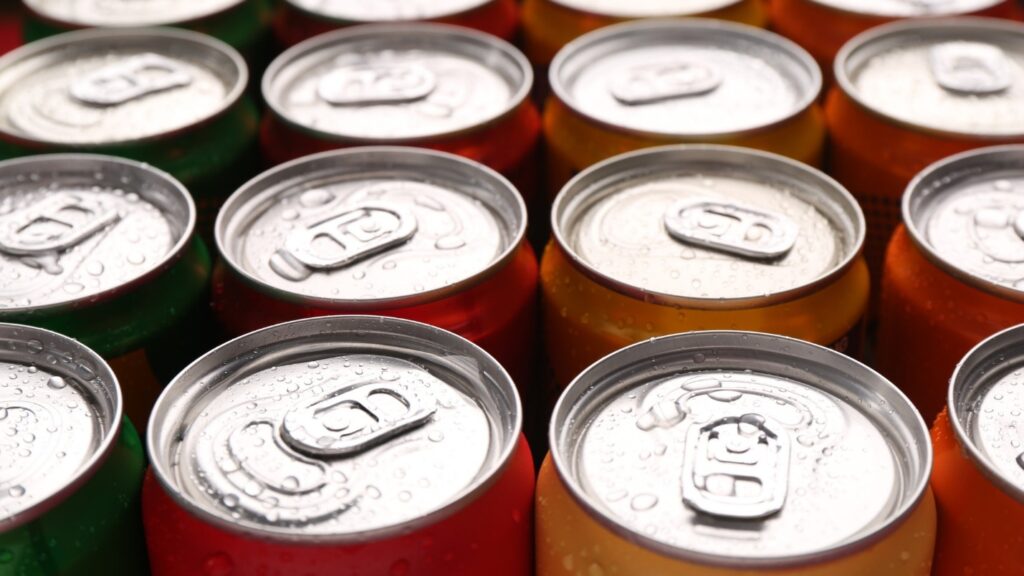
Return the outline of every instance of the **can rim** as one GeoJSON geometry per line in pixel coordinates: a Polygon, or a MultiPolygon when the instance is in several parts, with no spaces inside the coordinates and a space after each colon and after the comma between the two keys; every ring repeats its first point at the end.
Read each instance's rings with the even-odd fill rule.
{"type": "Polygon", "coordinates": [[[991,336],[974,346],[957,365],[950,380],[947,395],[947,404],[949,412],[949,419],[961,449],[987,479],[996,484],[1000,490],[1024,505],[1024,485],[1015,484],[995,467],[981,452],[966,430],[965,422],[968,411],[960,412],[961,405],[965,408],[970,395],[978,390],[978,383],[970,381],[973,372],[977,369],[992,366],[992,356],[1015,351],[1019,355],[1021,342],[1024,341],[1024,324],[1005,329],[991,336]]]}
{"type": "Polygon", "coordinates": [[[685,17],[691,17],[691,15],[698,15],[707,14],[710,12],[729,8],[741,4],[745,0],[717,0],[706,9],[698,11],[689,11],[668,13],[658,16],[650,16],[638,15],[624,11],[620,12],[614,12],[606,11],[602,12],[591,10],[583,9],[578,5],[567,4],[565,0],[547,0],[564,9],[570,10],[579,14],[610,18],[624,18],[635,19],[685,17]]]}
{"type": "Polygon", "coordinates": [[[369,145],[395,145],[420,143],[452,138],[482,131],[508,117],[526,102],[534,83],[533,68],[521,51],[505,40],[479,31],[459,26],[430,22],[415,22],[402,24],[366,24],[344,28],[315,36],[285,50],[270,63],[261,79],[260,86],[263,99],[273,117],[293,130],[322,139],[342,143],[355,143],[369,145]],[[282,71],[298,59],[333,46],[364,38],[385,38],[389,36],[405,39],[415,34],[419,36],[458,39],[475,43],[481,47],[495,50],[515,66],[522,75],[522,81],[502,109],[470,126],[424,135],[409,137],[358,136],[313,128],[291,119],[278,100],[271,96],[272,83],[282,71]]]}
{"type": "Polygon", "coordinates": [[[841,14],[854,15],[887,22],[894,18],[902,20],[910,18],[946,18],[972,14],[994,7],[1004,2],[1006,0],[988,0],[987,2],[969,10],[960,10],[953,12],[943,12],[932,14],[920,15],[902,16],[887,14],[880,14],[876,12],[871,12],[853,7],[845,8],[829,4],[826,4],[827,0],[806,0],[820,8],[841,14]]]}
{"type": "Polygon", "coordinates": [[[42,163],[59,163],[67,165],[73,163],[96,163],[102,165],[118,165],[138,171],[151,173],[168,185],[167,192],[176,193],[186,208],[187,220],[180,236],[159,262],[144,273],[123,283],[96,293],[90,293],[85,296],[48,304],[13,307],[0,307],[0,319],[8,315],[15,314],[58,311],[79,306],[84,302],[96,302],[109,300],[154,280],[175,264],[183,255],[189,244],[195,240],[194,235],[197,218],[195,202],[183,184],[168,173],[149,164],[115,156],[83,153],[59,153],[26,156],[0,161],[0,172],[9,168],[42,163]]]}
{"type": "MultiPolygon", "coordinates": [[[[551,457],[560,480],[573,499],[591,517],[618,536],[647,550],[673,558],[721,568],[784,568],[802,566],[865,549],[892,531],[909,517],[923,499],[928,489],[933,462],[929,431],[922,417],[904,393],[879,373],[860,362],[823,346],[784,336],[765,333],[736,331],[696,331],[658,337],[625,347],[602,358],[580,373],[562,393],[555,407],[547,430],[551,457]],[[745,559],[735,556],[690,551],[663,543],[631,529],[608,514],[602,513],[600,504],[584,492],[571,477],[573,467],[562,452],[559,431],[569,432],[569,426],[563,420],[572,421],[572,404],[584,398],[609,378],[636,365],[621,359],[649,348],[662,347],[660,357],[699,347],[723,348],[723,341],[733,349],[757,349],[764,357],[765,353],[808,362],[813,355],[828,357],[843,364],[845,369],[853,369],[880,386],[885,395],[878,398],[901,410],[902,414],[894,413],[903,419],[913,440],[918,440],[920,476],[908,492],[905,501],[885,523],[851,540],[821,551],[796,555],[745,559]]],[[[602,398],[608,397],[614,391],[603,393],[602,398]]]]}
{"type": "MultiPolygon", "coordinates": [[[[122,25],[105,23],[91,23],[65,18],[52,13],[47,13],[39,9],[32,0],[20,0],[20,4],[27,14],[54,25],[68,27],[72,30],[88,29],[98,27],[118,29],[139,27],[139,24],[126,24],[122,25]]],[[[197,16],[165,21],[144,25],[157,27],[168,26],[180,26],[197,23],[220,16],[241,6],[246,0],[231,0],[230,4],[218,10],[201,14],[197,16]]]]}
{"type": "Polygon", "coordinates": [[[277,166],[251,179],[231,194],[218,213],[214,228],[215,243],[224,263],[233,274],[264,293],[286,301],[308,303],[335,310],[378,311],[423,304],[440,300],[481,283],[502,269],[513,260],[525,237],[528,219],[525,203],[517,189],[501,174],[482,164],[454,154],[421,148],[398,146],[368,146],[333,150],[302,157],[277,166]],[[417,159],[426,162],[446,162],[451,166],[478,171],[483,177],[491,180],[511,202],[520,221],[516,229],[511,231],[507,245],[484,269],[463,279],[431,290],[399,296],[369,299],[353,299],[310,296],[278,287],[254,275],[238,262],[230,248],[237,236],[229,237],[227,230],[233,217],[249,201],[272,185],[282,185],[293,172],[302,173],[301,167],[327,161],[335,161],[335,166],[344,166],[347,159],[369,155],[378,155],[389,158],[396,167],[401,159],[417,159]]]}
{"type": "Polygon", "coordinates": [[[933,137],[963,139],[993,143],[1010,142],[1024,137],[1024,129],[1018,132],[1005,134],[975,133],[932,127],[899,118],[877,109],[861,98],[850,76],[851,61],[857,56],[857,52],[889,37],[897,37],[909,31],[923,31],[937,33],[952,29],[971,29],[977,33],[1015,33],[1024,43],[1024,24],[1004,19],[974,16],[959,16],[953,17],[904,19],[877,26],[859,34],[842,46],[832,63],[837,89],[863,111],[885,122],[915,133],[933,137]]]}
{"type": "MultiPolygon", "coordinates": [[[[301,13],[310,18],[321,21],[329,22],[344,26],[356,26],[364,24],[372,24],[377,21],[371,20],[353,20],[342,17],[337,17],[315,11],[304,7],[300,5],[294,0],[283,0],[284,4],[287,8],[301,13]]],[[[477,0],[474,4],[467,8],[432,16],[427,20],[398,20],[395,22],[431,22],[437,19],[445,18],[445,19],[458,17],[480,9],[491,3],[495,3],[499,0],[477,0]]]]}
{"type": "MultiPolygon", "coordinates": [[[[459,511],[482,494],[497,481],[510,465],[519,445],[523,422],[523,414],[520,396],[514,382],[502,365],[478,345],[447,330],[412,320],[370,315],[345,315],[305,318],[266,327],[235,338],[209,351],[181,371],[164,389],[154,406],[146,434],[146,446],[153,475],[176,504],[205,521],[227,531],[282,542],[302,541],[317,544],[355,544],[406,534],[412,529],[436,523],[459,511]],[[504,445],[487,468],[481,470],[476,479],[446,504],[417,517],[371,530],[339,534],[293,534],[270,531],[235,523],[209,511],[190,499],[171,483],[166,450],[161,450],[159,423],[167,419],[176,401],[184,396],[189,387],[210,390],[211,382],[189,382],[185,379],[195,370],[202,375],[203,364],[217,364],[211,371],[220,371],[225,367],[217,361],[226,354],[239,359],[246,354],[245,345],[254,340],[269,338],[280,332],[285,338],[273,340],[277,342],[300,342],[303,337],[349,332],[355,334],[373,331],[374,326],[381,334],[401,330],[416,332],[413,338],[435,342],[447,350],[462,349],[487,366],[486,372],[493,375],[487,387],[504,396],[509,405],[505,407],[511,415],[511,423],[504,445]]],[[[489,414],[488,419],[494,421],[494,415],[489,414]]]]}
{"type": "Polygon", "coordinates": [[[939,253],[926,241],[923,231],[918,227],[913,215],[915,202],[931,182],[938,180],[967,166],[981,158],[999,158],[1016,156],[1021,169],[1024,169],[1024,145],[1003,145],[976,149],[946,157],[932,164],[916,175],[908,185],[901,199],[902,220],[914,245],[929,261],[954,278],[994,296],[1024,303],[1024,290],[1019,290],[997,283],[958,266],[939,253]]]}
{"type": "Polygon", "coordinates": [[[83,384],[101,381],[108,383],[104,391],[111,404],[110,414],[111,420],[106,428],[103,438],[90,458],[84,462],[62,488],[10,518],[0,520],[0,532],[16,529],[26,525],[41,517],[71,496],[94,475],[105,462],[115,448],[115,441],[120,437],[123,417],[123,401],[121,388],[117,378],[109,364],[92,349],[71,338],[50,330],[27,325],[8,323],[0,323],[0,334],[11,331],[26,332],[42,341],[55,341],[71,347],[77,352],[91,361],[97,368],[97,378],[83,384]]]}
{"type": "Polygon", "coordinates": [[[787,38],[767,30],[744,24],[708,18],[655,18],[629,21],[600,28],[576,38],[567,44],[556,54],[548,69],[548,81],[553,96],[571,112],[607,130],[658,140],[714,138],[732,138],[765,132],[785,123],[813,108],[823,87],[823,77],[820,67],[807,51],[787,38]],[[719,39],[726,34],[759,42],[779,50],[779,54],[788,58],[805,69],[811,81],[806,92],[789,111],[777,118],[769,119],[757,126],[739,130],[698,132],[652,131],[632,128],[604,120],[582,110],[573,104],[573,99],[560,79],[560,71],[568,60],[584,50],[618,36],[644,36],[657,31],[670,31],[706,34],[719,39]]]}
{"type": "Polygon", "coordinates": [[[579,271],[598,284],[632,298],[660,305],[683,307],[704,310],[727,310],[746,309],[788,302],[799,298],[833,281],[851,268],[862,252],[866,234],[866,224],[862,209],[850,193],[841,184],[821,171],[784,156],[743,147],[703,144],[678,144],[643,149],[619,155],[596,164],[579,173],[562,188],[553,203],[550,218],[552,238],[559,248],[579,271]],[[572,201],[593,189],[594,185],[587,185],[587,180],[593,180],[599,183],[611,174],[618,173],[618,164],[643,158],[672,157],[682,158],[689,155],[715,155],[732,158],[737,164],[745,158],[745,165],[753,163],[774,164],[776,168],[812,177],[826,189],[831,190],[846,206],[855,228],[848,253],[839,263],[822,275],[794,288],[764,295],[727,298],[681,296],[653,291],[608,276],[584,260],[571,248],[561,222],[575,205],[572,201]]]}
{"type": "Polygon", "coordinates": [[[249,80],[249,69],[240,53],[234,48],[220,40],[204,34],[181,28],[163,27],[127,28],[86,28],[62,33],[29,43],[0,56],[0,71],[26,60],[58,48],[80,42],[99,41],[107,39],[160,39],[170,42],[188,42],[210,52],[214,52],[230,61],[238,73],[236,81],[226,93],[220,105],[205,116],[181,127],[156,134],[141,137],[69,144],[57,139],[49,139],[9,131],[0,127],[0,137],[37,146],[68,146],[78,150],[101,150],[120,145],[139,144],[163,141],[199,129],[225,114],[242,99],[249,80]]]}

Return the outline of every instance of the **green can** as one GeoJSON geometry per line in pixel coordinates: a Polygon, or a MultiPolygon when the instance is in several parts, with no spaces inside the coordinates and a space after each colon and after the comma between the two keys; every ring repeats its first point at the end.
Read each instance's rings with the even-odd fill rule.
{"type": "Polygon", "coordinates": [[[194,235],[195,207],[185,188],[168,174],[132,160],[81,154],[37,155],[0,162],[0,322],[25,324],[53,330],[78,340],[105,358],[123,384],[126,412],[137,425],[145,426],[151,408],[163,387],[175,374],[211,346],[208,303],[211,261],[204,243],[194,235]]]}
{"type": "Polygon", "coordinates": [[[128,419],[122,416],[122,401],[118,381],[108,365],[93,351],[72,339],[48,330],[12,324],[0,324],[0,481],[0,576],[22,576],[80,574],[145,575],[148,569],[142,530],[139,497],[145,462],[139,436],[128,419]]]}

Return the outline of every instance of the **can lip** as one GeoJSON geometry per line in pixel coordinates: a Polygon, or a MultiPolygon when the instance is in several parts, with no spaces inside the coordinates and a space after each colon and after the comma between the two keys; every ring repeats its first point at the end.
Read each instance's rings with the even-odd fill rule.
{"type": "MultiPolygon", "coordinates": [[[[801,566],[862,550],[884,537],[910,516],[924,497],[928,488],[933,461],[929,432],[924,420],[903,392],[877,372],[863,364],[836,351],[798,339],[765,333],[734,331],[697,331],[659,337],[625,347],[604,357],[585,370],[564,390],[556,404],[548,428],[551,457],[560,480],[574,499],[589,515],[618,536],[641,547],[669,557],[724,568],[780,568],[801,566]],[[731,556],[693,552],[667,545],[635,531],[601,511],[601,505],[586,494],[572,478],[573,465],[567,459],[564,448],[573,438],[562,439],[572,434],[570,424],[582,422],[581,410],[573,410],[573,405],[590,395],[593,404],[605,400],[638,379],[637,362],[627,360],[632,355],[643,356],[645,368],[667,369],[652,356],[661,359],[703,347],[740,354],[756,349],[758,364],[769,365],[773,361],[791,364],[787,370],[796,373],[819,375],[827,382],[843,369],[857,372],[850,380],[871,381],[880,388],[869,399],[872,412],[887,413],[878,403],[883,402],[896,409],[889,418],[900,418],[904,430],[889,425],[887,432],[894,435],[902,432],[916,443],[916,469],[919,474],[900,507],[894,511],[886,523],[849,541],[825,550],[808,554],[748,559],[731,556]],[[803,370],[792,364],[798,362],[809,364],[815,356],[827,358],[814,364],[815,371],[803,370]],[[600,386],[619,376],[629,379],[626,383],[611,384],[600,392],[595,392],[600,386]],[[839,363],[839,367],[827,366],[828,358],[839,363]]],[[[734,362],[742,360],[734,356],[728,359],[734,362]]]]}
{"type": "Polygon", "coordinates": [[[35,155],[0,161],[0,174],[9,169],[22,170],[41,164],[56,164],[66,167],[74,165],[120,166],[132,170],[150,173],[167,185],[166,190],[177,195],[176,200],[182,202],[185,208],[187,220],[179,238],[169,249],[162,259],[147,271],[127,282],[109,289],[82,297],[49,304],[4,308],[0,306],[0,319],[7,315],[27,313],[54,312],[76,307],[85,302],[106,301],[128,292],[157,278],[180,259],[187,247],[193,240],[197,217],[195,203],[188,191],[179,181],[166,172],[145,163],[114,156],[82,153],[60,153],[35,155]]]}
{"type": "MultiPolygon", "coordinates": [[[[72,495],[93,476],[104,463],[114,449],[116,439],[120,436],[123,416],[123,400],[120,385],[109,364],[95,352],[78,341],[53,331],[32,326],[8,323],[0,323],[0,342],[5,341],[9,333],[22,333],[19,339],[31,337],[43,342],[57,342],[64,346],[69,347],[82,356],[87,358],[97,367],[97,378],[88,382],[106,384],[100,392],[95,395],[97,400],[107,399],[107,419],[104,437],[93,454],[61,489],[35,504],[27,508],[11,519],[0,519],[0,532],[15,529],[28,524],[44,515],[72,495]]],[[[0,357],[17,352],[15,347],[3,346],[0,350],[0,357]]]]}
{"type": "Polygon", "coordinates": [[[841,14],[855,15],[869,18],[882,19],[899,18],[903,19],[908,18],[923,18],[954,17],[958,15],[975,13],[975,12],[993,7],[1005,1],[1003,0],[989,0],[983,3],[979,2],[977,6],[966,10],[961,10],[953,12],[938,12],[933,14],[914,16],[904,16],[889,14],[882,14],[859,9],[855,6],[843,7],[829,3],[829,0],[807,0],[811,3],[821,8],[841,14]]]}
{"type": "Polygon", "coordinates": [[[775,33],[749,25],[707,18],[654,18],[626,22],[601,28],[579,37],[565,45],[552,60],[548,72],[548,82],[553,95],[574,114],[612,131],[661,140],[677,138],[729,138],[761,133],[785,123],[814,107],[823,86],[822,71],[811,55],[799,45],[775,33]],[[568,60],[592,46],[606,42],[620,36],[647,36],[658,31],[671,32],[697,33],[720,39],[726,34],[759,42],[777,49],[796,64],[804,68],[810,79],[810,85],[796,105],[787,113],[753,128],[729,131],[699,132],[649,131],[636,129],[609,122],[587,113],[572,104],[573,100],[561,79],[560,73],[568,60]]]}
{"type": "Polygon", "coordinates": [[[837,54],[833,63],[834,76],[838,90],[864,111],[881,119],[886,122],[914,132],[941,138],[955,138],[989,142],[996,144],[1008,142],[1024,137],[1024,132],[1001,134],[974,133],[936,128],[901,119],[876,109],[861,98],[850,76],[850,67],[854,65],[859,52],[874,44],[883,43],[890,37],[898,37],[908,32],[921,31],[939,34],[952,29],[970,29],[979,35],[1001,32],[1018,34],[1024,43],[1024,27],[1021,23],[997,18],[970,16],[906,19],[877,26],[859,34],[845,44],[837,54]]]}
{"type": "Polygon", "coordinates": [[[834,280],[851,267],[862,251],[866,233],[866,225],[863,213],[853,196],[840,184],[823,172],[786,157],[762,151],[734,146],[681,144],[644,149],[619,155],[594,165],[575,176],[559,193],[552,206],[550,222],[553,240],[576,268],[591,279],[626,296],[655,304],[709,310],[731,310],[752,308],[792,301],[834,280]],[[606,275],[579,257],[569,244],[562,221],[579,201],[573,201],[599,186],[601,182],[624,172],[619,165],[625,162],[647,159],[673,159],[677,163],[683,162],[687,156],[693,156],[695,160],[726,157],[730,163],[747,167],[770,166],[777,173],[802,174],[805,181],[809,175],[824,189],[831,190],[843,206],[855,229],[849,252],[843,260],[825,274],[801,286],[775,293],[759,296],[738,298],[688,297],[649,291],[642,287],[618,280],[606,275]]]}
{"type": "MultiPolygon", "coordinates": [[[[56,13],[43,11],[37,0],[21,0],[20,5],[30,14],[43,20],[61,25],[86,28],[96,27],[113,28],[130,28],[139,27],[140,24],[115,24],[66,18],[56,13]]],[[[196,23],[225,14],[243,4],[247,0],[229,0],[229,3],[222,8],[211,12],[205,12],[183,18],[168,20],[161,20],[148,24],[141,24],[145,26],[177,26],[196,23]]]]}
{"type": "Polygon", "coordinates": [[[510,43],[500,38],[475,30],[459,26],[429,22],[413,22],[394,24],[365,24],[337,30],[315,36],[287,49],[272,61],[261,78],[261,94],[271,114],[290,128],[322,139],[344,143],[355,143],[369,145],[399,145],[434,141],[478,132],[508,117],[526,102],[534,83],[533,68],[523,53],[510,43]],[[482,48],[496,51],[513,64],[522,75],[522,81],[503,109],[471,126],[426,135],[410,137],[373,137],[349,135],[313,128],[292,120],[272,94],[272,83],[287,66],[303,57],[332,46],[366,38],[384,38],[391,36],[404,42],[414,35],[429,38],[433,37],[473,43],[482,48]]]}
{"type": "Polygon", "coordinates": [[[623,18],[680,17],[687,17],[692,14],[705,14],[711,11],[724,9],[741,3],[745,0],[705,0],[706,6],[697,11],[679,11],[667,12],[657,16],[647,15],[643,13],[631,12],[627,9],[598,11],[585,8],[587,2],[579,0],[549,0],[551,3],[578,13],[602,17],[617,18],[623,18]]]}
{"type": "MultiPolygon", "coordinates": [[[[281,542],[301,542],[317,544],[357,544],[409,533],[413,529],[438,522],[462,509],[493,485],[511,462],[518,445],[523,423],[520,397],[511,377],[493,357],[477,345],[449,331],[416,321],[371,315],[347,315],[307,318],[270,326],[233,339],[211,350],[182,370],[164,390],[155,404],[146,435],[146,445],[155,478],[178,505],[208,522],[229,531],[281,542]],[[419,350],[423,354],[461,351],[484,365],[477,376],[488,376],[489,382],[480,382],[481,390],[490,390],[494,395],[495,409],[510,418],[503,428],[506,435],[501,451],[496,454],[490,466],[479,473],[478,478],[450,502],[426,514],[407,521],[364,532],[334,535],[291,534],[260,529],[234,523],[203,508],[186,497],[170,480],[168,441],[173,439],[177,431],[160,431],[160,422],[176,425],[177,417],[186,411],[190,402],[212,389],[217,373],[224,373],[234,362],[240,370],[246,368],[245,360],[255,345],[264,350],[273,346],[284,347],[289,342],[297,345],[304,338],[319,337],[325,342],[340,344],[339,335],[348,334],[357,342],[368,342],[368,335],[374,332],[389,339],[388,346],[395,347],[396,336],[432,346],[432,350],[419,350]],[[207,380],[204,375],[215,375],[207,380]]],[[[444,369],[458,371],[461,367],[467,375],[470,368],[453,360],[444,369]]],[[[494,414],[488,413],[496,429],[501,427],[494,414]]],[[[274,355],[276,360],[283,358],[283,353],[274,355]]]]}
{"type": "MultiPolygon", "coordinates": [[[[188,125],[161,133],[143,137],[85,143],[77,143],[69,146],[79,150],[103,149],[119,145],[141,144],[165,140],[197,129],[224,115],[242,99],[249,80],[249,69],[240,53],[230,45],[208,35],[184,29],[163,27],[144,27],[140,28],[89,28],[62,33],[24,45],[0,57],[0,71],[51,50],[81,42],[132,39],[160,39],[170,42],[187,42],[197,45],[202,49],[213,52],[228,60],[237,72],[237,77],[225,96],[220,106],[206,116],[188,125]]],[[[63,147],[65,143],[56,139],[46,139],[0,129],[1,136],[32,145],[63,147]]]]}
{"type": "MultiPolygon", "coordinates": [[[[294,10],[314,19],[323,21],[332,22],[341,25],[352,25],[371,24],[375,21],[369,20],[353,20],[342,17],[336,17],[311,10],[300,5],[294,0],[283,0],[288,9],[294,10]]],[[[440,14],[432,15],[428,21],[444,18],[454,18],[480,9],[481,8],[498,0],[478,0],[467,8],[440,14]]],[[[422,20],[398,20],[398,22],[418,22],[422,20]]]]}
{"type": "Polygon", "coordinates": [[[320,306],[330,309],[370,312],[422,304],[439,300],[480,283],[499,271],[514,258],[525,237],[527,225],[527,213],[525,203],[518,191],[505,177],[484,165],[454,154],[413,147],[389,146],[372,146],[341,149],[306,156],[277,166],[246,182],[227,199],[217,216],[214,231],[217,248],[224,262],[232,273],[263,292],[284,300],[320,306]],[[228,229],[234,217],[252,200],[264,194],[271,187],[282,190],[304,177],[308,177],[321,166],[320,172],[337,172],[348,161],[355,162],[355,170],[359,170],[360,163],[376,157],[384,159],[389,166],[405,166],[423,169],[433,163],[444,162],[453,167],[477,171],[485,179],[489,179],[512,203],[519,221],[503,251],[483,270],[464,279],[432,290],[395,297],[368,299],[343,299],[309,296],[276,287],[246,270],[235,258],[231,242],[240,239],[238,234],[229,234],[228,229]]]}
{"type": "Polygon", "coordinates": [[[932,164],[916,175],[908,185],[901,199],[902,220],[914,245],[928,260],[953,277],[974,287],[996,296],[1018,302],[1024,303],[1024,290],[1019,290],[992,281],[958,266],[941,255],[928,243],[914,218],[915,203],[931,182],[954,176],[980,158],[1015,160],[1015,164],[1024,170],[1024,145],[1005,145],[976,149],[950,156],[932,164]]]}

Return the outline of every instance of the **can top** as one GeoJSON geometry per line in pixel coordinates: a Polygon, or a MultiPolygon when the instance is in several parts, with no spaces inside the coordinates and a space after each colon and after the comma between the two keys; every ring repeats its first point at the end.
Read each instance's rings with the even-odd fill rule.
{"type": "Polygon", "coordinates": [[[176,29],[90,29],[62,34],[26,45],[0,58],[0,134],[12,139],[54,146],[86,147],[128,143],[166,137],[198,125],[225,111],[241,97],[248,80],[247,67],[238,52],[224,43],[199,33],[176,29]]]}
{"type": "Polygon", "coordinates": [[[919,131],[954,137],[1003,139],[1024,136],[1024,24],[989,18],[917,19],[888,24],[861,34],[845,45],[836,58],[835,71],[838,84],[845,93],[864,108],[888,121],[919,131]]]}
{"type": "Polygon", "coordinates": [[[933,262],[948,273],[969,284],[1004,298],[1024,303],[1024,145],[1014,145],[981,149],[950,157],[934,164],[922,172],[911,182],[903,199],[903,219],[916,246],[933,262]]]}
{"type": "Polygon", "coordinates": [[[460,291],[499,270],[512,258],[526,231],[526,208],[517,191],[507,180],[486,167],[454,155],[415,148],[365,147],[321,153],[284,164],[251,180],[230,197],[219,214],[215,230],[218,246],[226,263],[245,280],[281,299],[342,310],[402,307],[435,300],[460,291]]]}
{"type": "Polygon", "coordinates": [[[521,410],[514,384],[499,364],[477,346],[447,331],[410,321],[372,316],[317,317],[278,325],[240,337],[208,353],[176,377],[156,403],[148,432],[148,446],[155,474],[173,498],[192,511],[230,529],[285,540],[301,540],[308,543],[365,541],[408,532],[411,528],[436,521],[456,511],[491,484],[510,459],[521,430],[521,410]]]}
{"type": "Polygon", "coordinates": [[[822,86],[821,70],[806,51],[781,36],[750,26],[714,20],[692,18],[677,20],[652,20],[629,22],[600,29],[572,41],[555,56],[549,71],[551,87],[557,98],[574,112],[612,129],[656,137],[683,138],[711,137],[756,131],[784,122],[812,106],[822,86]]]}
{"type": "Polygon", "coordinates": [[[400,21],[411,21],[430,20],[453,17],[483,7],[497,0],[285,0],[289,5],[322,18],[328,18],[352,24],[400,21]]]}
{"type": "Polygon", "coordinates": [[[664,304],[701,308],[744,308],[793,299],[832,279],[850,266],[862,247],[865,231],[864,217],[854,198],[836,182],[818,171],[784,157],[743,148],[705,145],[682,145],[648,149],[615,157],[585,170],[566,185],[556,199],[552,211],[552,229],[557,242],[577,267],[600,283],[638,299],[664,304]]]}
{"type": "Polygon", "coordinates": [[[104,461],[120,431],[122,410],[121,393],[116,379],[108,365],[94,352],[72,339],[50,331],[27,326],[0,323],[0,427],[5,431],[0,446],[0,533],[22,526],[40,517],[78,489],[104,461]]]}
{"type": "Polygon", "coordinates": [[[864,547],[881,537],[913,510],[926,490],[931,467],[931,450],[926,425],[906,397],[878,373],[833,350],[781,336],[741,332],[692,332],[649,340],[614,353],[584,371],[561,395],[550,425],[551,454],[557,470],[573,497],[599,521],[621,537],[668,556],[726,567],[782,567],[839,556],[864,547]]]}
{"type": "Polygon", "coordinates": [[[364,142],[392,142],[448,136],[486,126],[514,110],[527,98],[532,86],[532,69],[524,56],[514,47],[500,39],[465,28],[438,24],[404,24],[354,27],[320,35],[289,49],[272,63],[262,80],[263,97],[273,112],[285,122],[323,138],[364,142]]]}
{"type": "Polygon", "coordinates": [[[955,433],[961,445],[986,476],[1012,497],[1024,504],[1024,447],[1021,442],[1020,432],[1024,427],[1024,324],[996,334],[977,346],[959,363],[951,381],[948,398],[949,414],[955,433]]]}
{"type": "Polygon", "coordinates": [[[634,0],[628,3],[617,0],[550,0],[555,4],[581,12],[608,17],[625,18],[649,18],[700,15],[739,4],[742,0],[634,0]]]}
{"type": "Polygon", "coordinates": [[[243,0],[194,0],[188,1],[164,0],[22,0],[23,4],[31,11],[49,20],[84,27],[133,27],[171,25],[188,23],[221,13],[242,4],[243,0]]]}
{"type": "Polygon", "coordinates": [[[109,298],[148,281],[175,262],[192,236],[196,216],[193,201],[183,186],[169,175],[144,164],[115,157],[80,154],[57,154],[32,156],[0,162],[0,278],[0,317],[34,311],[83,305],[109,298]]]}
{"type": "Polygon", "coordinates": [[[866,16],[882,18],[899,18],[941,16],[967,14],[990,8],[1006,1],[1004,0],[811,0],[812,3],[837,10],[866,16]]]}

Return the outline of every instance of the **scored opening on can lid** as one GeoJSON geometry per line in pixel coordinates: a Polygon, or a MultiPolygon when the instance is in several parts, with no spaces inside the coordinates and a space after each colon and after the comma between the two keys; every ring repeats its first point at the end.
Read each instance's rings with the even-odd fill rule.
{"type": "Polygon", "coordinates": [[[856,201],[843,187],[823,173],[784,157],[743,148],[706,145],[682,145],[647,149],[618,156],[589,168],[568,183],[555,200],[552,211],[553,236],[574,265],[600,283],[632,297],[661,304],[703,308],[747,308],[794,299],[836,278],[852,264],[863,244],[865,232],[864,216],[856,201]]]}
{"type": "Polygon", "coordinates": [[[459,156],[415,148],[389,147],[365,147],[326,152],[287,163],[254,178],[230,197],[219,214],[215,229],[218,249],[233,271],[249,282],[281,299],[340,310],[392,308],[436,300],[460,291],[489,277],[512,259],[526,232],[526,206],[514,187],[496,172],[459,156]]]}
{"type": "Polygon", "coordinates": [[[589,14],[617,18],[649,18],[700,15],[737,5],[747,0],[633,0],[627,3],[620,0],[548,0],[554,4],[589,14]]]}
{"type": "Polygon", "coordinates": [[[195,206],[186,189],[173,177],[144,163],[108,156],[80,154],[35,155],[0,162],[0,278],[0,317],[69,307],[112,297],[143,283],[173,265],[191,240],[196,220],[195,206]]]}
{"type": "Polygon", "coordinates": [[[30,11],[50,21],[75,26],[102,27],[127,27],[179,25],[207,18],[229,10],[242,4],[245,0],[190,0],[186,1],[166,0],[22,0],[22,4],[30,11]]]}
{"type": "Polygon", "coordinates": [[[1024,324],[1006,330],[992,336],[975,347],[958,365],[951,380],[948,395],[949,417],[960,445],[986,476],[1012,497],[1024,504],[1024,448],[1021,444],[1021,431],[1024,427],[1024,324]]]}
{"type": "Polygon", "coordinates": [[[623,538],[663,555],[715,566],[777,568],[841,556],[866,547],[899,525],[916,507],[927,487],[932,461],[927,427],[906,396],[876,372],[833,350],[781,336],[741,332],[694,332],[653,339],[615,352],[584,371],[561,395],[549,428],[551,452],[558,474],[576,501],[598,521],[623,538]]]}
{"type": "Polygon", "coordinates": [[[836,58],[834,67],[837,81],[843,92],[865,109],[891,122],[919,131],[942,136],[978,139],[1003,139],[1024,137],[1024,24],[1001,19],[964,17],[960,18],[908,20],[880,26],[858,35],[841,49],[836,58]]]}
{"type": "Polygon", "coordinates": [[[1010,300],[1024,302],[1024,144],[975,150],[950,157],[936,163],[924,170],[910,183],[902,200],[903,220],[914,243],[928,259],[956,278],[978,288],[1010,300]]]}
{"type": "Polygon", "coordinates": [[[93,29],[70,32],[34,42],[0,57],[0,137],[37,144],[80,148],[132,143],[165,138],[204,123],[228,110],[241,98],[248,81],[248,68],[238,52],[219,40],[188,30],[155,28],[149,29],[93,29]]]}
{"type": "Polygon", "coordinates": [[[94,352],[71,338],[40,328],[0,323],[0,429],[4,430],[0,451],[0,533],[22,526],[40,517],[72,494],[91,477],[110,453],[120,432],[122,413],[122,398],[118,382],[109,366],[94,352]]]}
{"type": "Polygon", "coordinates": [[[326,139],[384,143],[429,138],[448,137],[464,132],[476,130],[510,114],[524,102],[533,86],[532,66],[516,48],[501,39],[462,27],[426,23],[418,24],[360,26],[324,34],[301,43],[282,54],[271,64],[261,82],[265,101],[276,116],[300,130],[326,139]]]}
{"type": "Polygon", "coordinates": [[[880,18],[899,18],[944,16],[966,14],[983,10],[1005,2],[1005,0],[807,0],[812,3],[835,10],[864,16],[880,18]]]}
{"type": "Polygon", "coordinates": [[[781,36],[751,26],[709,19],[691,18],[674,20],[649,20],[623,23],[593,31],[571,42],[556,55],[549,70],[549,81],[555,96],[575,113],[611,129],[660,138],[717,137],[759,131],[789,120],[813,106],[823,84],[819,67],[806,51],[781,36]]]}
{"type": "Polygon", "coordinates": [[[509,463],[523,425],[519,398],[510,377],[494,359],[476,345],[449,332],[420,323],[376,316],[347,316],[306,319],[273,326],[236,339],[208,353],[179,374],[157,401],[148,429],[148,450],[156,477],[179,505],[226,529],[278,539],[320,543],[359,542],[396,535],[449,516],[486,489],[509,463]]]}
{"type": "Polygon", "coordinates": [[[321,19],[328,19],[351,24],[399,21],[412,21],[429,20],[454,17],[494,3],[500,0],[284,0],[290,7],[306,12],[321,19]]]}

